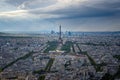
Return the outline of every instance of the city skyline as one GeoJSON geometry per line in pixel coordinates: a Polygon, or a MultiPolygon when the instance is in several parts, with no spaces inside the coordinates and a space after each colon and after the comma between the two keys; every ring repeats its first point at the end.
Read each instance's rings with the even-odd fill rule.
{"type": "Polygon", "coordinates": [[[44,0],[46,1],[40,0],[1,0],[0,3],[0,30],[1,32],[8,31],[52,31],[50,30],[58,31],[58,27],[61,23],[63,31],[83,31],[87,32],[106,31],[120,31],[120,22],[119,24],[120,18],[120,4],[119,6],[120,1],[118,0],[111,1],[107,0],[44,0]]]}

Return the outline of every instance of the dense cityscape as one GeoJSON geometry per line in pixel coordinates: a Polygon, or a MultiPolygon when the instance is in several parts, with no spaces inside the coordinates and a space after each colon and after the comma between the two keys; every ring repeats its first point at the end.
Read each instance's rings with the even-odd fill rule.
{"type": "Polygon", "coordinates": [[[120,51],[119,53],[120,47],[120,33],[118,32],[104,33],[83,33],[67,32],[65,33],[61,32],[61,26],[60,28],[60,32],[56,33],[57,32],[52,31],[48,34],[43,34],[35,36],[31,35],[32,36],[6,36],[1,35],[0,40],[0,80],[119,80],[120,78],[120,51]]]}
{"type": "Polygon", "coordinates": [[[0,0],[0,80],[120,80],[120,0],[0,0]]]}

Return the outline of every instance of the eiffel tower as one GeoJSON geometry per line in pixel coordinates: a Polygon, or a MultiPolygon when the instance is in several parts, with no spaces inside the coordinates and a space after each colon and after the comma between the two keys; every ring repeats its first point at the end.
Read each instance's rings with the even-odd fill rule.
{"type": "Polygon", "coordinates": [[[62,44],[63,44],[63,41],[61,35],[62,35],[61,28],[61,24],[59,27],[59,43],[62,44]]]}

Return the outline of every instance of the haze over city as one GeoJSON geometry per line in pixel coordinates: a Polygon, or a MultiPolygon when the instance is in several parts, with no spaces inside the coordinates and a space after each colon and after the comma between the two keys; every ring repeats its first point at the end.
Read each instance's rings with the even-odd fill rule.
{"type": "Polygon", "coordinates": [[[42,31],[57,30],[59,25],[61,24],[63,28],[63,31],[67,31],[65,30],[72,31],[90,31],[88,32],[95,31],[119,31],[120,29],[120,4],[120,0],[78,0],[1,0],[0,3],[0,31],[42,31]]]}

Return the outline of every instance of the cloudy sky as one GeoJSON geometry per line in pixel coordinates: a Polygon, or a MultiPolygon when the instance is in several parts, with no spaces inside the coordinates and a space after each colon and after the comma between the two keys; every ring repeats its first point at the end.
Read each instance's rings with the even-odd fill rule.
{"type": "Polygon", "coordinates": [[[58,26],[61,24],[64,31],[106,31],[120,31],[120,0],[0,0],[0,31],[45,31],[58,30],[58,26]]]}

